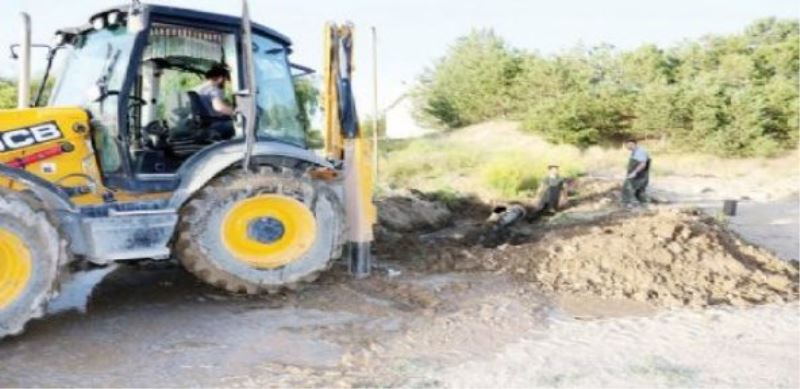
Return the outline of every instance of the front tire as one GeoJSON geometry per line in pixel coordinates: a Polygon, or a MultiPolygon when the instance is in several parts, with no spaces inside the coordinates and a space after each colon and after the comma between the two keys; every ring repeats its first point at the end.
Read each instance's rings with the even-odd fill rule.
{"type": "Polygon", "coordinates": [[[340,256],[344,239],[343,211],[336,195],[324,183],[313,181],[289,169],[274,167],[261,167],[258,172],[248,174],[243,171],[229,172],[215,179],[193,197],[182,210],[175,247],[176,256],[186,269],[205,282],[231,292],[251,294],[266,292],[276,292],[282,288],[295,288],[298,284],[315,280],[321,272],[329,268],[332,260],[340,256]]]}
{"type": "Polygon", "coordinates": [[[43,315],[46,304],[57,292],[57,280],[59,268],[67,262],[66,245],[60,236],[57,229],[44,212],[35,209],[18,194],[0,192],[0,338],[21,332],[28,321],[43,315]]]}

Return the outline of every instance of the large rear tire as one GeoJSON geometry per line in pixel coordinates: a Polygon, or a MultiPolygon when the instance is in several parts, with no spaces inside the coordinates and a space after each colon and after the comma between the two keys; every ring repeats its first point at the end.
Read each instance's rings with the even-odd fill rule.
{"type": "Polygon", "coordinates": [[[229,172],[215,179],[195,195],[182,209],[175,246],[176,256],[186,269],[207,283],[231,292],[253,294],[264,292],[276,292],[282,288],[294,289],[298,284],[315,280],[322,271],[328,269],[333,260],[341,255],[344,238],[343,209],[335,193],[323,183],[312,180],[289,169],[274,167],[261,167],[257,173],[248,174],[242,171],[229,172]]]}
{"type": "Polygon", "coordinates": [[[66,245],[55,226],[48,218],[44,211],[34,209],[20,194],[0,192],[0,338],[21,332],[28,321],[43,315],[46,304],[57,292],[57,278],[60,267],[67,263],[66,245]]]}

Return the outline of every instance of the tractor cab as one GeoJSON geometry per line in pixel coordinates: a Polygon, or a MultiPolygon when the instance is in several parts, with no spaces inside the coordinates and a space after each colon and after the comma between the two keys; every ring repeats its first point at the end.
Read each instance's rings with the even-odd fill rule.
{"type": "MultiPolygon", "coordinates": [[[[109,187],[138,192],[170,191],[180,182],[177,172],[186,161],[203,149],[219,143],[243,142],[245,137],[242,124],[245,118],[214,113],[199,94],[206,81],[204,75],[214,66],[228,69],[230,81],[222,92],[228,104],[235,107],[237,92],[245,90],[241,18],[155,5],[138,5],[139,9],[132,11],[129,7],[114,8],[93,15],[87,25],[77,28],[59,30],[57,38],[67,49],[62,72],[48,102],[49,106],[80,106],[90,113],[94,145],[104,181],[109,187]],[[139,18],[134,24],[130,19],[139,18]]],[[[264,26],[252,24],[251,50],[254,68],[255,137],[304,148],[306,137],[295,95],[291,64],[288,59],[291,44],[288,38],[264,26]]]]}

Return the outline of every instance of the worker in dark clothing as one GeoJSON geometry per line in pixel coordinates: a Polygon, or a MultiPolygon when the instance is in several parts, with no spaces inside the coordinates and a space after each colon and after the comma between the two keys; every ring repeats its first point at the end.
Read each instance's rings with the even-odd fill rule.
{"type": "Polygon", "coordinates": [[[651,163],[651,159],[648,153],[644,148],[640,146],[636,140],[630,139],[625,142],[625,148],[631,152],[627,168],[627,175],[623,186],[622,201],[624,206],[629,207],[646,204],[647,200],[646,193],[646,189],[649,183],[649,172],[651,163]]]}
{"type": "Polygon", "coordinates": [[[559,208],[565,181],[560,175],[559,170],[559,166],[555,165],[550,165],[548,168],[548,174],[542,181],[540,192],[538,212],[542,212],[555,213],[559,208]]]}

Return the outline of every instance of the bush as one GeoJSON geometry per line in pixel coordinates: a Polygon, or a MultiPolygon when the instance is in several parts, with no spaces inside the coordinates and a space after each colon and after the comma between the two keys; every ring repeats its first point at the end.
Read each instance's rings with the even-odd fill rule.
{"type": "Polygon", "coordinates": [[[507,198],[514,198],[532,195],[538,188],[541,182],[548,175],[548,166],[552,164],[559,165],[561,176],[566,178],[573,177],[583,173],[584,169],[580,161],[580,155],[576,150],[565,147],[554,147],[545,153],[529,154],[518,152],[497,156],[487,161],[481,169],[481,177],[485,185],[494,190],[497,194],[507,198]]]}
{"type": "Polygon", "coordinates": [[[532,165],[536,162],[529,159],[521,155],[509,156],[494,160],[484,165],[481,171],[481,175],[486,185],[505,197],[517,197],[526,192],[531,191],[535,191],[538,186],[540,175],[535,172],[532,165]]]}

